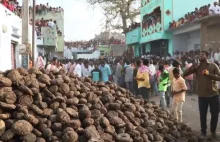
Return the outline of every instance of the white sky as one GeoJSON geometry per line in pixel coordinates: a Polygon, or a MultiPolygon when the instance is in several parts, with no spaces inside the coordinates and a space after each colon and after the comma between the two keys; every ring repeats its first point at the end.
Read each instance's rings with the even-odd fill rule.
{"type": "MultiPolygon", "coordinates": [[[[64,8],[64,29],[65,41],[88,40],[93,38],[95,34],[101,33],[100,32],[103,26],[103,23],[105,23],[105,18],[100,7],[96,6],[95,8],[86,3],[86,0],[36,0],[37,5],[38,4],[46,4],[47,2],[52,6],[60,6],[64,8]]],[[[22,1],[23,0],[18,0],[21,5],[22,1]]]]}

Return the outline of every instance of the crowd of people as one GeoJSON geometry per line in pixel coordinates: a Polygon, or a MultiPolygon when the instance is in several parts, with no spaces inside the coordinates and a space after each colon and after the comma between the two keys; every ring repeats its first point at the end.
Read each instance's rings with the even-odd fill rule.
{"type": "MultiPolygon", "coordinates": [[[[20,17],[22,16],[21,12],[22,10],[22,6],[20,6],[18,1],[16,0],[0,0],[0,3],[10,10],[11,11],[16,15],[20,17]]],[[[49,4],[49,3],[45,4],[42,4],[36,5],[36,14],[41,15],[45,15],[49,12],[55,12],[53,13],[62,12],[65,10],[59,6],[60,7],[51,7],[49,4]]],[[[33,7],[29,6],[29,12],[32,13],[33,9],[33,7]]]]}
{"type": "Polygon", "coordinates": [[[142,22],[142,27],[143,33],[144,35],[142,36],[150,35],[154,33],[158,32],[162,30],[161,19],[161,14],[160,12],[158,13],[153,13],[149,15],[145,16],[142,22]]]}
{"type": "Polygon", "coordinates": [[[19,6],[19,2],[16,1],[18,0],[0,0],[0,3],[15,14],[16,15],[20,17],[21,17],[21,12],[22,8],[23,7],[19,6]]]}
{"type": "Polygon", "coordinates": [[[131,24],[128,29],[128,31],[132,31],[132,30],[137,28],[141,26],[140,23],[136,23],[136,22],[132,24],[131,24]]]}
{"type": "MultiPolygon", "coordinates": [[[[54,13],[62,12],[65,10],[59,6],[60,7],[51,7],[49,4],[49,3],[45,4],[42,4],[36,5],[35,9],[36,7],[36,14],[41,15],[45,15],[49,12],[56,12],[54,13]]],[[[30,6],[29,9],[30,13],[31,12],[33,11],[33,7],[30,6]]]]}
{"type": "Polygon", "coordinates": [[[160,100],[158,103],[165,109],[171,107],[172,113],[178,122],[182,122],[182,108],[185,101],[185,96],[197,93],[198,97],[202,136],[205,137],[207,133],[206,118],[208,106],[210,107],[211,117],[211,129],[212,137],[217,139],[216,130],[218,120],[219,108],[219,93],[220,85],[217,85],[216,81],[220,81],[220,72],[219,67],[220,55],[220,51],[218,48],[215,53],[210,47],[209,51],[192,51],[184,53],[176,51],[173,56],[169,55],[165,58],[160,56],[145,54],[138,58],[128,58],[126,59],[122,57],[114,59],[113,61],[102,59],[90,60],[84,59],[59,61],[55,57],[51,63],[45,66],[39,57],[39,59],[36,64],[38,68],[44,69],[48,72],[55,70],[56,71],[64,70],[70,74],[74,74],[80,77],[89,77],[94,81],[102,81],[104,82],[113,81],[120,86],[125,88],[135,95],[139,95],[146,99],[151,100],[151,97],[156,96],[160,96],[160,100]]]}
{"type": "Polygon", "coordinates": [[[178,21],[173,21],[171,24],[170,22],[169,28],[173,28],[178,27],[184,24],[189,23],[206,16],[214,14],[220,14],[220,5],[219,7],[220,3],[219,4],[218,0],[215,0],[212,4],[205,5],[200,7],[201,8],[195,8],[195,10],[186,14],[185,15],[185,16],[180,18],[178,21]]]}
{"type": "Polygon", "coordinates": [[[95,39],[87,41],[77,41],[65,42],[65,46],[72,48],[79,48],[83,47],[82,48],[94,46],[100,45],[104,45],[117,44],[125,44],[125,41],[120,39],[114,39],[114,37],[110,38],[112,39],[106,40],[97,40],[95,39]]]}
{"type": "Polygon", "coordinates": [[[37,36],[41,36],[42,35],[41,30],[42,27],[45,27],[56,28],[58,36],[62,36],[62,32],[59,30],[56,20],[51,20],[53,19],[47,20],[46,21],[43,17],[42,19],[38,20],[40,19],[36,20],[35,24],[36,26],[37,36]]]}

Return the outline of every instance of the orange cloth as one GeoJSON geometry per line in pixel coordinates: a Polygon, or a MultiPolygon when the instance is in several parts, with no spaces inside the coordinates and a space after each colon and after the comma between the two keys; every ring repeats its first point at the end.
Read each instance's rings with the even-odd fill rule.
{"type": "MultiPolygon", "coordinates": [[[[179,79],[173,78],[173,79],[172,83],[173,81],[172,88],[174,92],[178,92],[182,90],[188,90],[187,89],[187,87],[185,81],[182,77],[177,78],[179,79]]],[[[185,102],[185,91],[184,92],[177,94],[174,95],[173,100],[174,103],[183,102],[185,102]]]]}

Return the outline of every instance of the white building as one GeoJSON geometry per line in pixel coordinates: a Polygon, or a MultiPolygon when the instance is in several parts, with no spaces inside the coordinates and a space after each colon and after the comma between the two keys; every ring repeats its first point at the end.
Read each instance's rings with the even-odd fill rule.
{"type": "MultiPolygon", "coordinates": [[[[21,44],[22,38],[22,19],[0,4],[0,71],[4,71],[10,69],[16,68],[21,66],[21,55],[19,55],[19,52],[18,45],[21,44]]],[[[29,43],[32,43],[31,39],[32,35],[32,33],[31,35],[32,29],[30,25],[29,27],[30,31],[29,35],[29,39],[30,39],[29,43]]]]}

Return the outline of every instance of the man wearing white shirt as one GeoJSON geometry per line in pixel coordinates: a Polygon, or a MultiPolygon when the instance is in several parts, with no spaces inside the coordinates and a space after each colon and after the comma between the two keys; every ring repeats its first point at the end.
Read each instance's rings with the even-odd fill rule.
{"type": "Polygon", "coordinates": [[[91,76],[91,68],[89,68],[89,63],[87,59],[84,63],[84,67],[82,67],[82,75],[83,77],[87,77],[91,76]]]}
{"type": "Polygon", "coordinates": [[[81,60],[79,58],[77,61],[77,65],[75,67],[74,71],[74,75],[77,75],[78,77],[82,77],[82,71],[81,64],[81,60]]]}
{"type": "Polygon", "coordinates": [[[214,54],[214,61],[219,61],[220,54],[219,49],[219,47],[216,52],[214,54]]]}
{"type": "Polygon", "coordinates": [[[209,14],[220,14],[220,7],[218,5],[218,0],[216,0],[212,3],[214,4],[210,4],[212,5],[209,7],[209,14]]]}
{"type": "Polygon", "coordinates": [[[48,21],[48,26],[51,28],[53,28],[55,24],[54,23],[51,18],[49,22],[48,21]]]}

